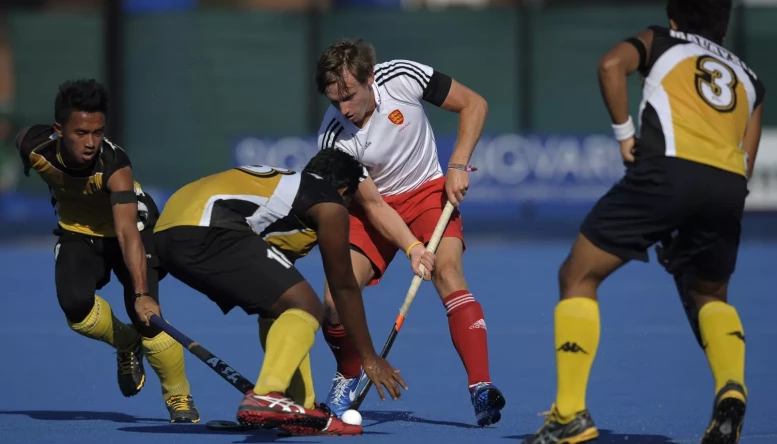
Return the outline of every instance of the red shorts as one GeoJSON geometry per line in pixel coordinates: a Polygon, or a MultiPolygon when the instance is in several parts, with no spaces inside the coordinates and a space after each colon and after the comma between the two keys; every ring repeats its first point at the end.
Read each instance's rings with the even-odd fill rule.
{"type": "MultiPolygon", "coordinates": [[[[393,196],[384,196],[384,200],[399,214],[416,238],[425,244],[429,242],[447,201],[447,196],[444,189],[445,176],[428,182],[417,189],[409,192],[393,196]]],[[[379,234],[371,225],[361,207],[357,205],[352,205],[350,211],[350,244],[362,251],[372,263],[376,272],[374,277],[368,285],[372,286],[378,283],[397,252],[397,248],[389,241],[379,234]]],[[[464,242],[461,216],[457,208],[451,215],[449,223],[442,237],[454,237],[460,239],[464,242]]]]}

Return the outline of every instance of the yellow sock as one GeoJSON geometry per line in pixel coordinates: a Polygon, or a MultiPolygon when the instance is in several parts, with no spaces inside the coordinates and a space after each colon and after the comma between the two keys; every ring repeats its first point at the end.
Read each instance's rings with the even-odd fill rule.
{"type": "Polygon", "coordinates": [[[599,310],[597,301],[587,298],[570,298],[559,302],[555,309],[555,341],[557,368],[557,389],[556,408],[563,419],[570,419],[577,413],[586,409],[585,399],[589,374],[597,351],[600,335],[600,325],[599,310]]]}
{"type": "MultiPolygon", "coordinates": [[[[286,393],[295,403],[299,404],[308,409],[314,409],[316,401],[309,352],[303,359],[299,367],[295,372],[286,393]]],[[[274,319],[266,318],[259,318],[260,342],[263,350],[266,350],[266,342],[267,336],[274,322],[274,319]]]]}
{"type": "Polygon", "coordinates": [[[313,345],[316,332],[320,326],[317,320],[305,311],[297,309],[291,309],[284,312],[273,324],[266,337],[265,357],[259,377],[254,390],[257,394],[263,395],[273,392],[287,393],[292,377],[299,368],[308,354],[313,345]]]}
{"type": "Polygon", "coordinates": [[[162,332],[153,338],[142,338],[146,359],[157,375],[160,381],[163,396],[166,401],[173,396],[190,395],[190,387],[185,372],[185,368],[183,347],[165,332],[162,332]]]}
{"type": "Polygon", "coordinates": [[[119,350],[124,349],[136,343],[139,339],[139,335],[134,328],[120,321],[112,314],[112,310],[108,302],[96,294],[94,297],[94,304],[90,312],[85,319],[78,323],[74,323],[69,320],[67,322],[70,328],[81,335],[104,342],[119,350]]]}
{"type": "Polygon", "coordinates": [[[699,325],[706,355],[715,381],[715,394],[730,381],[738,383],[744,387],[745,348],[745,339],[742,324],[735,308],[723,302],[711,302],[704,305],[699,312],[699,325]]]}

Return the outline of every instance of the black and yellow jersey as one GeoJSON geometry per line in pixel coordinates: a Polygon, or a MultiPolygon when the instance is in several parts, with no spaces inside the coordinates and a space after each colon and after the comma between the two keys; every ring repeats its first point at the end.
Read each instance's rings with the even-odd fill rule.
{"type": "MultiPolygon", "coordinates": [[[[128,156],[120,147],[104,138],[98,154],[91,163],[79,169],[65,167],[60,151],[61,141],[51,125],[36,125],[22,130],[17,144],[25,169],[25,174],[29,176],[29,170],[33,168],[47,184],[52,197],[51,201],[58,218],[60,227],[68,231],[98,237],[116,237],[107,182],[112,174],[120,169],[131,166],[128,156]]],[[[153,223],[158,215],[158,210],[153,199],[142,190],[140,184],[135,181],[135,192],[138,197],[138,228],[142,230],[153,223]]]]}
{"type": "Polygon", "coordinates": [[[732,52],[703,37],[656,26],[651,26],[654,36],[649,58],[641,69],[644,80],[642,101],[640,107],[640,133],[637,147],[640,158],[663,156],[682,158],[715,167],[741,175],[746,175],[746,155],[741,148],[746,126],[754,110],[763,99],[766,90],[753,71],[732,52]]]}
{"type": "Polygon", "coordinates": [[[307,215],[307,211],[316,204],[330,202],[346,205],[335,187],[315,175],[260,165],[238,167],[208,176],[186,185],[174,193],[166,203],[153,232],[159,232],[178,226],[214,227],[238,230],[251,230],[281,251],[291,262],[303,257],[318,243],[315,224],[307,215]]]}

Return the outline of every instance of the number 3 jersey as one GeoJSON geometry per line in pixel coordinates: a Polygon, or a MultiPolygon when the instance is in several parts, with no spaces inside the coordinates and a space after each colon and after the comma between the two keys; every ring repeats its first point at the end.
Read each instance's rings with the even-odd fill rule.
{"type": "Polygon", "coordinates": [[[709,40],[694,34],[680,32],[661,27],[651,26],[654,35],[650,56],[639,70],[644,77],[643,98],[640,107],[640,134],[637,148],[640,158],[663,156],[682,158],[746,176],[746,156],[741,146],[747,124],[754,110],[763,100],[765,89],[754,73],[736,55],[709,40]]]}
{"type": "Polygon", "coordinates": [[[318,243],[315,224],[307,215],[308,210],[316,204],[329,202],[346,205],[334,186],[315,175],[259,165],[235,168],[203,178],[186,185],[174,193],[166,203],[153,232],[159,232],[178,226],[212,227],[254,232],[281,251],[291,262],[303,257],[318,243]]]}

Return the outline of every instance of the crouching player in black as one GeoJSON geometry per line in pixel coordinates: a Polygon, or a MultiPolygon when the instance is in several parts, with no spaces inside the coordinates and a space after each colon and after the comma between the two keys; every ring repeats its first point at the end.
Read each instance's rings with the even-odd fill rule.
{"type": "Polygon", "coordinates": [[[146,382],[142,360],[144,355],[160,379],[163,396],[172,422],[198,422],[199,414],[194,405],[185,373],[183,347],[147,320],[150,314],[161,315],[158,303],[158,281],[164,276],[153,250],[153,225],[159,214],[154,202],[133,178],[130,160],[124,151],[104,137],[105,123],[108,107],[107,91],[95,80],[67,82],[61,85],[55,100],[55,125],[35,125],[24,129],[16,136],[16,145],[21,155],[27,177],[33,168],[48,185],[59,221],[55,234],[60,237],[55,247],[55,277],[58,300],[70,328],[81,335],[107,343],[117,350],[118,382],[122,394],[127,397],[136,395],[146,382]],[[109,303],[94,293],[109,282],[112,270],[124,288],[124,305],[133,325],[126,325],[116,318],[109,303]]]}
{"type": "Polygon", "coordinates": [[[323,305],[313,289],[293,265],[296,260],[306,255],[315,245],[319,246],[327,281],[344,324],[358,352],[366,374],[384,399],[383,385],[395,400],[405,383],[389,363],[376,354],[369,334],[360,290],[352,270],[349,243],[349,215],[346,207],[363,176],[363,168],[357,160],[341,150],[321,150],[300,173],[264,166],[239,167],[200,179],[181,188],[167,202],[155,230],[155,242],[161,263],[172,275],[215,302],[225,314],[237,306],[250,315],[258,314],[260,342],[266,354],[256,386],[246,394],[237,412],[238,422],[271,428],[276,427],[297,434],[361,435],[362,426],[345,424],[328,410],[324,404],[317,405],[312,380],[309,352],[324,315],[323,305]]]}
{"type": "Polygon", "coordinates": [[[598,201],[583,223],[581,231],[559,273],[561,300],[555,308],[555,342],[558,384],[555,404],[543,427],[524,442],[534,444],[553,442],[572,444],[592,440],[599,435],[585,404],[586,387],[599,342],[600,324],[597,289],[608,276],[631,259],[648,261],[647,248],[670,237],[658,259],[676,279],[690,320],[708,360],[715,382],[712,417],[701,441],[705,444],[733,444],[739,441],[746,408],[747,392],[744,379],[745,353],[744,331],[736,309],[728,303],[728,284],[736,264],[747,186],[760,142],[764,86],[743,61],[722,46],[731,13],[732,0],[668,0],[669,27],[652,26],[616,45],[602,60],[599,67],[600,85],[627,168],[625,177],[598,201]],[[627,102],[627,76],[638,71],[644,76],[643,97],[640,109],[641,134],[637,141],[627,102]]]}

